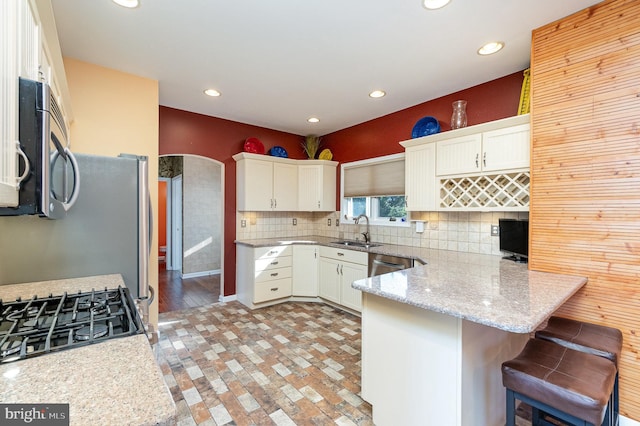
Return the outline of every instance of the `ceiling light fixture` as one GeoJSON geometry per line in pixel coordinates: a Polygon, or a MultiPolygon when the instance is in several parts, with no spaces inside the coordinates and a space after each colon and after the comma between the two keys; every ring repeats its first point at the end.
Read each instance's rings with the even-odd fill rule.
{"type": "Polygon", "coordinates": [[[203,92],[207,95],[213,97],[217,97],[221,96],[221,93],[218,91],[214,89],[207,89],[203,92]]]}
{"type": "Polygon", "coordinates": [[[369,93],[369,97],[374,98],[380,98],[385,96],[386,94],[386,92],[382,90],[376,90],[369,93]]]}
{"type": "Polygon", "coordinates": [[[504,42],[499,41],[497,42],[491,42],[487,43],[478,49],[477,53],[480,55],[490,55],[495,53],[501,50],[504,46],[504,42]]]}
{"type": "Polygon", "coordinates": [[[128,8],[135,8],[139,6],[139,0],[111,0],[115,3],[121,6],[128,8]]]}
{"type": "Polygon", "coordinates": [[[320,120],[318,118],[314,117],[311,117],[307,119],[307,122],[312,123],[318,123],[320,120]]]}
{"type": "Polygon", "coordinates": [[[423,0],[422,3],[424,8],[428,9],[429,10],[434,10],[439,9],[447,5],[450,1],[451,0],[423,0]]]}

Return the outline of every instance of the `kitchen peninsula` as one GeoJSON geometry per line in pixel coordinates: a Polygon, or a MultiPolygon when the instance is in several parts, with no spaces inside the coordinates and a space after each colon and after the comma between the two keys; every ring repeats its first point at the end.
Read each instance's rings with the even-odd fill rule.
{"type": "Polygon", "coordinates": [[[425,249],[427,265],[357,281],[351,285],[363,292],[362,327],[362,398],[372,404],[374,423],[380,426],[400,424],[407,425],[503,425],[505,421],[504,397],[500,369],[501,363],[517,355],[533,331],[587,282],[587,278],[531,271],[526,266],[495,256],[425,249]]]}

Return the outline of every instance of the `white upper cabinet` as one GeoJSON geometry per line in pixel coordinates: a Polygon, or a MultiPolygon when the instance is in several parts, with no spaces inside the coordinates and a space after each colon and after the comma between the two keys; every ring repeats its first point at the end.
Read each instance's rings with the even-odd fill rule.
{"type": "Polygon", "coordinates": [[[296,164],[289,164],[273,163],[273,210],[280,211],[296,211],[298,204],[297,194],[298,180],[298,172],[296,164]]]}
{"type": "Polygon", "coordinates": [[[305,160],[298,164],[298,211],[334,211],[336,204],[336,172],[337,162],[320,160],[305,160]]]}
{"type": "Polygon", "coordinates": [[[483,152],[482,163],[483,171],[491,171],[506,170],[524,168],[530,168],[530,124],[524,124],[483,133],[483,152]]]}
{"type": "Polygon", "coordinates": [[[437,141],[437,176],[466,174],[530,168],[530,128],[529,123],[508,126],[484,131],[483,128],[496,123],[508,123],[510,119],[505,119],[483,125],[475,126],[476,132],[459,136],[452,134],[450,138],[437,141]]]}
{"type": "Polygon", "coordinates": [[[237,210],[242,211],[292,211],[297,209],[297,166],[289,162],[277,161],[265,156],[251,156],[251,154],[242,153],[233,157],[237,162],[236,168],[237,182],[237,210]]]}
{"type": "Polygon", "coordinates": [[[481,171],[481,161],[480,159],[482,147],[482,134],[473,134],[454,138],[437,142],[437,175],[447,175],[467,173],[481,171]]]}
{"type": "Polygon", "coordinates": [[[237,211],[334,211],[336,199],[336,172],[337,162],[318,160],[298,160],[248,153],[240,153],[233,156],[236,161],[237,190],[237,211]]]}
{"type": "Polygon", "coordinates": [[[405,148],[405,193],[407,206],[406,207],[408,211],[433,211],[436,207],[436,174],[435,170],[436,164],[436,143],[428,143],[426,144],[405,148]]]}

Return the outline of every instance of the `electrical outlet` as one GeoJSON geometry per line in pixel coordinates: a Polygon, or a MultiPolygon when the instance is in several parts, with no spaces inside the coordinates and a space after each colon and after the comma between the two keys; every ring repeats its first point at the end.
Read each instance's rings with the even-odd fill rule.
{"type": "Polygon", "coordinates": [[[331,220],[329,217],[327,220],[327,226],[331,226],[331,220]]]}
{"type": "Polygon", "coordinates": [[[297,226],[297,219],[295,218],[292,219],[292,224],[293,226],[297,226]]]}
{"type": "Polygon", "coordinates": [[[246,227],[246,221],[247,220],[243,219],[241,221],[241,227],[244,228],[246,227]]]}
{"type": "Polygon", "coordinates": [[[336,218],[335,225],[337,228],[339,225],[339,218],[336,218]]]}
{"type": "Polygon", "coordinates": [[[491,225],[491,236],[499,236],[499,225],[491,225]]]}

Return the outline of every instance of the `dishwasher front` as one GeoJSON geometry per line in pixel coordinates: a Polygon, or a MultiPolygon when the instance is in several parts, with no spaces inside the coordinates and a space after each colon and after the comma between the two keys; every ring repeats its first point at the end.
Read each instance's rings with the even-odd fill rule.
{"type": "Polygon", "coordinates": [[[368,262],[368,276],[370,277],[414,267],[414,262],[412,258],[373,253],[369,253],[368,262]]]}

